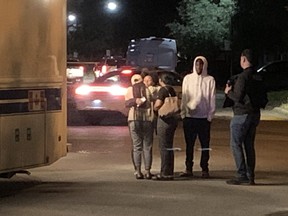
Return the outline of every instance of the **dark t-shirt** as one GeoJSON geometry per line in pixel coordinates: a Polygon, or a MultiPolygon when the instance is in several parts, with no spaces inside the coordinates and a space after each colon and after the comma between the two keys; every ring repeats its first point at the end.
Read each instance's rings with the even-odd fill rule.
{"type": "Polygon", "coordinates": [[[170,96],[168,95],[173,96],[171,97],[176,96],[176,93],[173,87],[171,86],[164,86],[166,87],[161,87],[159,91],[158,92],[157,99],[158,99],[164,102],[165,98],[170,96]]]}

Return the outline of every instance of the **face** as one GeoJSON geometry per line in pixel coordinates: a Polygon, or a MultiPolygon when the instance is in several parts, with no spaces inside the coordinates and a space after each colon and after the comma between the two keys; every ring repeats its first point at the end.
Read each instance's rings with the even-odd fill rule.
{"type": "Polygon", "coordinates": [[[245,56],[241,56],[240,59],[240,65],[243,69],[244,68],[245,58],[245,56]]]}
{"type": "Polygon", "coordinates": [[[198,75],[200,75],[201,74],[203,70],[204,62],[200,59],[198,59],[195,64],[195,68],[198,75]]]}
{"type": "Polygon", "coordinates": [[[154,83],[152,77],[150,75],[146,75],[148,76],[145,76],[143,81],[146,87],[148,87],[154,85],[154,83]]]}

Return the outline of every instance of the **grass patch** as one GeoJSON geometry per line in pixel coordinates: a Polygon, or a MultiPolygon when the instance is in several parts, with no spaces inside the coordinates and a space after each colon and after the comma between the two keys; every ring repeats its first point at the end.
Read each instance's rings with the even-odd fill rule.
{"type": "Polygon", "coordinates": [[[285,91],[282,91],[268,92],[268,97],[269,101],[267,105],[269,107],[280,107],[284,108],[286,107],[288,111],[288,90],[285,91]]]}

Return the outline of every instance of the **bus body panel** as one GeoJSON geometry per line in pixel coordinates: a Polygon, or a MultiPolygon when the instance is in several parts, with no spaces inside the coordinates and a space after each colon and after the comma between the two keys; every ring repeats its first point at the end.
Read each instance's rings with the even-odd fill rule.
{"type": "Polygon", "coordinates": [[[3,1],[0,8],[0,20],[2,20],[0,27],[0,51],[1,55],[0,62],[1,67],[0,82],[0,173],[3,173],[23,169],[51,164],[60,158],[66,155],[67,135],[66,105],[67,101],[66,86],[66,0],[51,0],[47,1],[23,0],[10,0],[8,1],[3,1]]]}

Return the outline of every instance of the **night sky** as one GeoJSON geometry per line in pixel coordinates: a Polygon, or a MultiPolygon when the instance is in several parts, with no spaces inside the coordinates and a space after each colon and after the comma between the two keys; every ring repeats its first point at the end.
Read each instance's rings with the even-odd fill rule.
{"type": "Polygon", "coordinates": [[[136,37],[142,37],[155,36],[164,37],[169,34],[169,30],[164,26],[168,23],[172,22],[178,15],[176,7],[178,6],[179,0],[115,0],[119,5],[119,10],[113,14],[108,12],[104,10],[106,2],[109,0],[68,0],[67,3],[68,8],[68,12],[72,10],[77,12],[80,8],[81,2],[83,2],[91,7],[94,7],[95,12],[104,13],[104,16],[109,16],[110,20],[116,24],[117,31],[127,38],[127,40],[136,37]]]}

